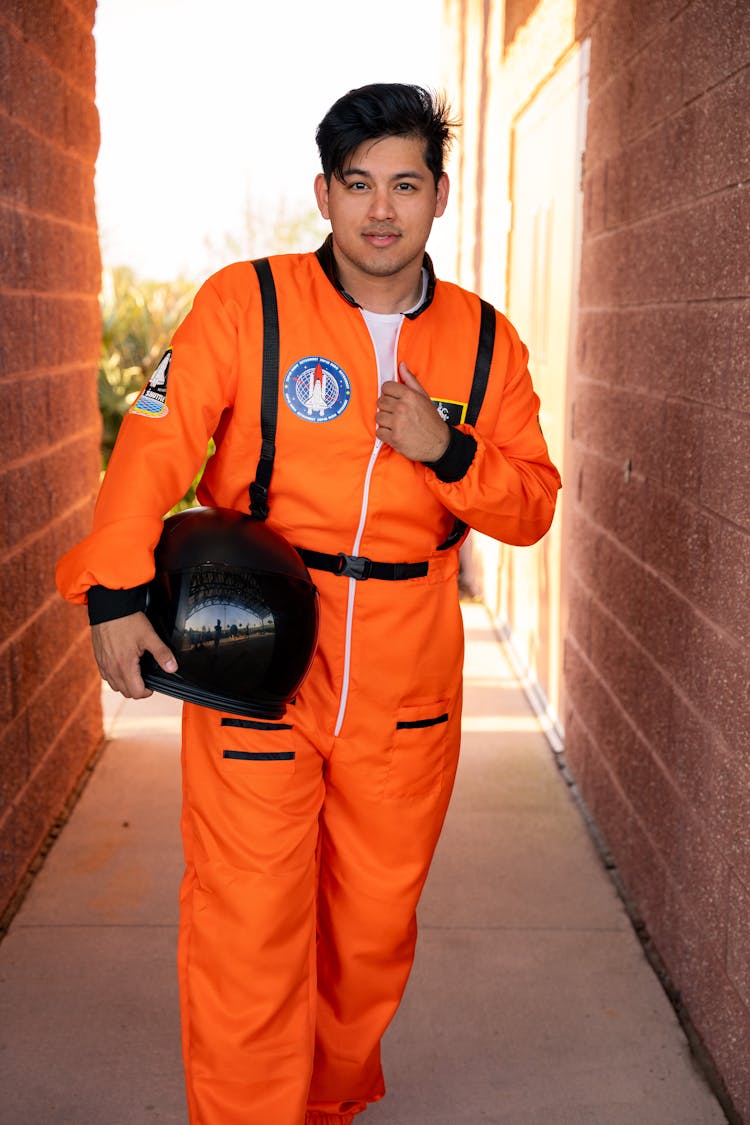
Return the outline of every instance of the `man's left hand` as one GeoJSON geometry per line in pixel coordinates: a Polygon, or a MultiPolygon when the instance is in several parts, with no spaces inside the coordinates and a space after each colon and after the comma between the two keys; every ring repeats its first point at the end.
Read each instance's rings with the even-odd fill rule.
{"type": "Polygon", "coordinates": [[[398,367],[401,382],[389,381],[384,383],[377,405],[376,422],[376,436],[410,460],[430,462],[438,460],[447,449],[450,438],[449,427],[438,414],[434,404],[403,360],[398,367]]]}

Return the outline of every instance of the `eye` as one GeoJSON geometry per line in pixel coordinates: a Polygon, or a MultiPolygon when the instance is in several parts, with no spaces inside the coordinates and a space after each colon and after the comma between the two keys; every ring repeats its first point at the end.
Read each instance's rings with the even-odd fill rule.
{"type": "Polygon", "coordinates": [[[350,181],[347,186],[349,190],[356,191],[363,191],[367,189],[367,185],[361,181],[350,181]]]}
{"type": "Polygon", "coordinates": [[[416,186],[414,184],[405,181],[397,184],[396,189],[401,192],[410,192],[416,190],[416,186]]]}

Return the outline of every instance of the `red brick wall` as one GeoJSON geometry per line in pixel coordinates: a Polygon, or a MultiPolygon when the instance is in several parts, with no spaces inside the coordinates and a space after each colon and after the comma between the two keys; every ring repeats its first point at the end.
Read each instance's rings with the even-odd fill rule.
{"type": "Polygon", "coordinates": [[[750,460],[750,309],[748,275],[750,235],[750,24],[746,0],[578,0],[577,35],[591,38],[591,70],[584,185],[585,218],[573,440],[576,467],[566,483],[574,511],[571,569],[571,618],[566,647],[566,759],[660,957],[743,1120],[750,1121],[750,460]]]}
{"type": "Polygon", "coordinates": [[[101,741],[99,685],[88,649],[84,612],[67,607],[55,593],[53,574],[56,558],[87,530],[98,473],[99,418],[96,397],[96,365],[101,331],[97,298],[100,274],[93,181],[99,134],[94,98],[94,0],[5,0],[0,7],[0,377],[0,592],[0,918],[101,741]]]}

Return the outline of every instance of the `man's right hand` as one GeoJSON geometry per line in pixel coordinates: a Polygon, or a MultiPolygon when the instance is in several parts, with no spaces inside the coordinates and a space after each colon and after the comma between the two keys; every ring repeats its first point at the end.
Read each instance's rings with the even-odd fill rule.
{"type": "Polygon", "coordinates": [[[154,693],[144,685],[140,670],[140,659],[144,652],[149,651],[165,672],[176,672],[177,663],[170,649],[161,641],[144,612],[138,612],[133,614],[92,626],[92,643],[94,654],[101,676],[115,690],[127,698],[146,698],[154,693]]]}

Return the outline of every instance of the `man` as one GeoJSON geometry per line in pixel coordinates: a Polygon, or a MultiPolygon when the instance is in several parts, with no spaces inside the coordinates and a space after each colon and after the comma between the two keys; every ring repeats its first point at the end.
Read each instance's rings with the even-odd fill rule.
{"type": "MultiPolygon", "coordinates": [[[[316,132],[323,170],[314,183],[317,202],[333,233],[317,253],[271,258],[281,326],[277,455],[269,496],[269,524],[303,549],[336,560],[340,554],[383,562],[382,576],[360,580],[333,567],[313,571],[321,602],[320,642],[310,674],[282,722],[246,723],[185,703],[183,745],[185,855],[179,958],[184,1050],[190,1118],[194,1125],[345,1125],[384,1093],[379,1042],[400,1001],[415,951],[416,907],[448,805],[459,749],[463,637],[457,591],[458,541],[446,547],[457,519],[505,542],[529,545],[547,532],[560,482],[540,431],[525,349],[505,317],[490,312],[495,332],[487,389],[476,426],[462,422],[472,387],[481,316],[479,297],[435,279],[425,247],[433,220],[443,214],[449,194],[443,162],[451,128],[445,106],[419,87],[379,84],[349,92],[329,110],[316,132]],[[400,563],[421,564],[404,577],[400,563]]],[[[198,493],[203,505],[247,510],[247,488],[259,454],[262,321],[258,283],[252,265],[239,262],[207,280],[175,338],[159,401],[135,405],[125,420],[97,506],[93,534],[60,561],[58,582],[66,598],[89,602],[94,649],[103,678],[128,697],[147,696],[137,660],[148,649],[166,672],[177,666],[142,612],[163,514],[182,495],[203,459],[209,435],[216,441],[198,493]]]]}

